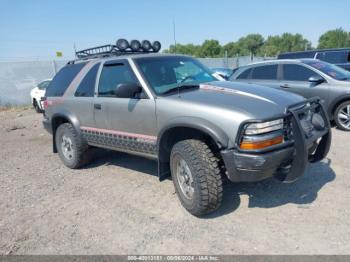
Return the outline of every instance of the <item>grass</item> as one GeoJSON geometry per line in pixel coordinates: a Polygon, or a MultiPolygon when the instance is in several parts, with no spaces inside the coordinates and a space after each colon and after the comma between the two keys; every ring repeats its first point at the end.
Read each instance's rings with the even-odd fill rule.
{"type": "Polygon", "coordinates": [[[32,108],[32,105],[31,104],[21,105],[15,105],[7,104],[5,105],[0,105],[0,112],[5,111],[21,111],[28,110],[32,108]]]}

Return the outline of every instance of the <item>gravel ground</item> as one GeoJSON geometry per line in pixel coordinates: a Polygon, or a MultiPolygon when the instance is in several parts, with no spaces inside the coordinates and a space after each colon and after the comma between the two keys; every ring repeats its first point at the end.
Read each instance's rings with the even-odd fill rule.
{"type": "Polygon", "coordinates": [[[81,170],[71,170],[63,166],[57,154],[52,153],[51,137],[43,129],[41,123],[41,115],[29,110],[0,112],[0,254],[198,254],[202,253],[221,254],[350,254],[350,186],[348,152],[350,145],[349,134],[333,129],[333,143],[329,158],[320,163],[311,165],[304,176],[293,184],[283,184],[272,179],[257,183],[227,184],[222,208],[212,215],[202,218],[193,217],[182,208],[175,194],[171,179],[160,183],[156,175],[157,169],[156,162],[126,154],[100,150],[95,150],[93,163],[81,170]]]}

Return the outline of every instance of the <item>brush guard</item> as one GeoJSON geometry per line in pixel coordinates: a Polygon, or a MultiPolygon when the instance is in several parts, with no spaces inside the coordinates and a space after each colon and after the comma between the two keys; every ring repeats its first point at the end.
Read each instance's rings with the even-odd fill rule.
{"type": "Polygon", "coordinates": [[[319,98],[312,98],[287,108],[286,112],[290,117],[292,136],[293,141],[294,139],[294,148],[295,150],[293,159],[287,172],[278,172],[275,177],[285,182],[293,182],[300,176],[303,174],[306,167],[309,162],[313,163],[321,160],[326,157],[329,151],[331,143],[331,128],[329,120],[325,110],[319,98]]]}

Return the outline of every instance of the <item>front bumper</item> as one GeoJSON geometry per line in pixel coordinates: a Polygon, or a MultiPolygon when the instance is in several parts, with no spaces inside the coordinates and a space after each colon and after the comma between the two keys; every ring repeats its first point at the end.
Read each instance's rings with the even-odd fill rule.
{"type": "Polygon", "coordinates": [[[303,175],[306,167],[309,162],[316,162],[322,160],[329,152],[331,141],[331,127],[326,113],[318,98],[314,98],[306,101],[309,106],[301,106],[306,103],[293,105],[287,109],[286,114],[290,119],[292,131],[292,140],[287,142],[282,145],[276,147],[272,147],[269,151],[253,152],[242,151],[238,149],[224,150],[221,153],[226,169],[228,178],[234,182],[250,182],[259,181],[273,176],[284,182],[291,182],[296,180],[299,176],[303,175]],[[305,127],[302,122],[301,116],[305,114],[309,110],[315,110],[321,115],[324,121],[324,128],[318,129],[309,126],[305,127]]]}

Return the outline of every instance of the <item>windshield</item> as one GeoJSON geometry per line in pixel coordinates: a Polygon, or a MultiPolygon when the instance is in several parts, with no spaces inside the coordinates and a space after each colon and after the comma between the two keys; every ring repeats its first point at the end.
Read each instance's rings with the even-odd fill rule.
{"type": "Polygon", "coordinates": [[[38,88],[41,90],[45,90],[47,88],[51,81],[49,80],[45,80],[47,81],[44,81],[38,84],[38,88]]]}
{"type": "Polygon", "coordinates": [[[335,65],[331,64],[321,61],[304,61],[305,64],[309,65],[318,70],[337,80],[349,80],[350,78],[350,72],[349,72],[342,68],[335,65]]]}
{"type": "Polygon", "coordinates": [[[144,76],[157,95],[166,94],[170,90],[179,87],[180,90],[189,86],[198,85],[202,83],[216,81],[218,80],[212,74],[211,70],[210,70],[196,60],[189,57],[175,56],[165,56],[163,57],[155,57],[139,58],[135,59],[144,76]]]}

